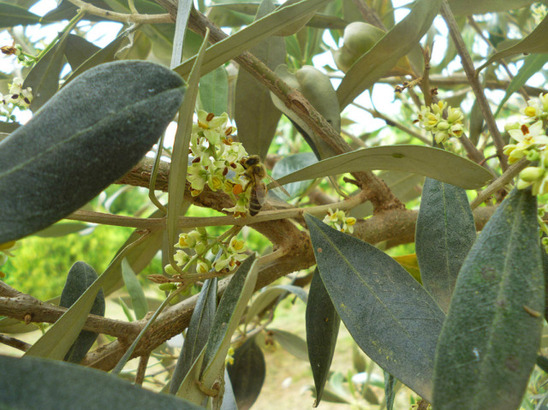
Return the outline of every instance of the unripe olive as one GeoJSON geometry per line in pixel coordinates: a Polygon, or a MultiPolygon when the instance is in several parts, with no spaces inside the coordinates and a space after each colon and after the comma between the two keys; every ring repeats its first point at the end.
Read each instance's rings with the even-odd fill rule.
{"type": "Polygon", "coordinates": [[[343,42],[344,40],[343,46],[338,50],[333,51],[334,58],[338,68],[345,72],[353,65],[355,61],[368,51],[384,36],[385,32],[379,28],[364,22],[352,22],[344,30],[343,42]]]}

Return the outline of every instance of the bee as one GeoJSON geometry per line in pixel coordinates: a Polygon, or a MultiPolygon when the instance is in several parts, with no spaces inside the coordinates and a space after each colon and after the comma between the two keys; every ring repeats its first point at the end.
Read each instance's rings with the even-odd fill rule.
{"type": "Polygon", "coordinates": [[[248,209],[250,216],[254,216],[258,214],[262,207],[266,199],[267,189],[266,185],[263,180],[267,175],[264,165],[262,164],[258,155],[250,155],[252,156],[245,157],[241,160],[241,164],[244,168],[246,177],[248,182],[244,189],[245,192],[249,187],[251,190],[251,194],[249,202],[248,209]]]}
{"type": "Polygon", "coordinates": [[[240,162],[245,171],[245,176],[248,182],[242,191],[247,191],[247,189],[251,189],[251,193],[248,208],[249,215],[254,216],[258,214],[265,203],[267,191],[267,186],[262,180],[266,178],[272,181],[277,187],[281,188],[284,193],[289,197],[289,193],[268,175],[265,168],[258,155],[251,155],[243,158],[240,162]]]}

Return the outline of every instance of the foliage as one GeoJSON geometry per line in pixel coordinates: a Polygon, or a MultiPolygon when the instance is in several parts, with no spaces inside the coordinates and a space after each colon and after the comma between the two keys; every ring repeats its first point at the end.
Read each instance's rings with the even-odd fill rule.
{"type": "Polygon", "coordinates": [[[316,407],[326,400],[360,407],[378,405],[382,391],[387,409],[404,400],[416,407],[498,409],[533,408],[545,405],[546,366],[541,338],[546,309],[548,229],[543,220],[548,182],[548,92],[533,85],[545,78],[548,19],[545,5],[528,0],[510,1],[414,0],[403,6],[392,0],[297,0],[278,5],[269,0],[251,2],[197,1],[154,0],[62,1],[42,18],[36,14],[38,0],[0,1],[0,25],[13,40],[0,46],[8,70],[0,76],[0,278],[0,341],[26,352],[21,358],[0,357],[0,380],[7,393],[0,398],[0,407],[34,408],[38,397],[42,408],[91,408],[90,399],[98,397],[109,407],[250,408],[260,395],[268,366],[263,351],[274,344],[311,365],[316,407]],[[306,341],[294,333],[272,327],[277,308],[294,297],[306,302],[306,341]],[[357,347],[349,374],[330,371],[341,320],[357,347]],[[119,22],[109,43],[100,45],[93,37],[106,21],[119,22]],[[32,345],[7,335],[34,331],[52,324],[32,345]],[[104,305],[120,303],[129,321],[104,317],[104,305]],[[180,351],[164,343],[177,334],[185,337],[180,351]],[[153,393],[117,380],[121,375],[158,392],[153,393]],[[123,370],[134,356],[141,360],[136,371],[123,370]],[[149,296],[150,285],[165,293],[161,301],[149,296]],[[37,385],[33,396],[20,386],[37,385]],[[402,249],[416,249],[416,254],[399,254],[402,249]]]}

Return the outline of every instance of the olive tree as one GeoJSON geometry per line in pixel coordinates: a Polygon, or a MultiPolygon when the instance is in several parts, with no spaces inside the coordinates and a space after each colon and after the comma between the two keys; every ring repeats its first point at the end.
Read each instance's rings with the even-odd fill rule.
{"type": "MultiPolygon", "coordinates": [[[[2,77],[0,164],[0,249],[4,258],[18,258],[13,248],[27,235],[63,236],[77,229],[97,224],[135,228],[100,276],[81,256],[68,273],[61,297],[43,302],[0,281],[0,342],[23,351],[21,357],[0,356],[3,408],[95,408],[102,405],[112,408],[250,408],[260,393],[265,374],[264,337],[299,345],[297,337],[271,328],[272,313],[284,298],[297,297],[306,303],[306,349],[313,376],[316,402],[328,400],[330,369],[341,319],[358,347],[385,372],[385,405],[392,409],[398,380],[435,409],[516,409],[522,403],[535,363],[548,367],[540,349],[545,305],[544,194],[548,193],[547,119],[548,95],[536,85],[545,81],[548,45],[546,7],[528,0],[417,0],[408,2],[357,0],[321,0],[242,2],[170,0],[63,0],[42,18],[30,10],[38,0],[0,2],[0,24],[14,40],[0,48],[11,68],[2,77]],[[164,362],[166,381],[155,393],[118,378],[129,359],[140,358],[133,384],[142,385],[149,361],[170,338],[183,333],[184,342],[173,367],[164,362]],[[142,210],[132,215],[101,212],[88,204],[112,184],[149,192],[142,210]],[[146,277],[164,297],[151,307],[137,277],[160,253],[163,269],[146,277]],[[128,322],[104,316],[111,295],[124,286],[129,296],[128,322]],[[100,30],[105,21],[119,22],[117,36],[102,48],[91,41],[91,29],[100,30]],[[44,45],[29,35],[30,26],[59,33],[44,45]],[[401,244],[414,244],[415,254],[392,258],[385,252],[401,244]],[[47,330],[31,345],[12,335],[39,329],[47,330]],[[248,235],[255,230],[270,242],[266,250],[248,235]],[[197,207],[208,209],[201,217],[187,214],[197,207]],[[380,129],[367,127],[374,118],[385,123],[380,129]]],[[[525,406],[541,405],[546,395],[527,395],[525,406]]]]}

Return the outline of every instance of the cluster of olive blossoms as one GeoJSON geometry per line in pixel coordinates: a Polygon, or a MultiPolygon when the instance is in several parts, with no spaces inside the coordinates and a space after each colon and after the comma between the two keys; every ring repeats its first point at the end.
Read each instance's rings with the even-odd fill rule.
{"type": "Polygon", "coordinates": [[[10,86],[8,94],[0,95],[0,115],[5,117],[9,120],[15,120],[12,114],[13,111],[16,107],[22,109],[28,109],[33,98],[31,88],[29,87],[22,89],[23,81],[21,78],[15,78],[10,86]]]}
{"type": "Polygon", "coordinates": [[[526,168],[520,172],[517,184],[518,189],[523,189],[531,186],[534,195],[548,193],[548,153],[546,149],[548,142],[548,137],[546,134],[543,123],[548,117],[548,94],[541,94],[538,98],[534,98],[528,101],[527,106],[520,111],[524,117],[523,121],[516,123],[507,125],[506,128],[511,138],[517,142],[514,144],[509,144],[504,147],[504,152],[508,157],[508,162],[512,164],[524,157],[535,164],[526,168]]]}
{"type": "Polygon", "coordinates": [[[422,106],[418,117],[420,126],[425,129],[432,132],[434,135],[436,143],[440,144],[446,141],[453,136],[459,138],[463,133],[463,112],[458,108],[448,107],[446,102],[440,101],[438,103],[432,104],[430,107],[422,106]],[[446,111],[446,116],[444,116],[444,111],[446,111]]]}
{"type": "Polygon", "coordinates": [[[354,226],[356,222],[356,218],[352,217],[347,217],[344,211],[337,209],[334,211],[331,209],[329,209],[326,216],[324,217],[323,222],[332,227],[342,232],[348,233],[352,234],[354,230],[354,226]]]}
{"type": "MultiPolygon", "coordinates": [[[[219,241],[218,236],[209,236],[206,229],[201,227],[190,232],[181,234],[178,243],[174,246],[178,249],[174,256],[175,261],[177,265],[186,270],[195,264],[197,274],[204,274],[214,271],[220,273],[227,273],[237,268],[243,260],[247,258],[245,242],[233,236],[225,241],[219,241]],[[184,249],[194,250],[196,256],[190,256],[184,249]]],[[[166,272],[172,274],[176,273],[172,266],[166,265],[166,272]]]]}
{"type": "Polygon", "coordinates": [[[206,185],[213,191],[221,190],[230,196],[235,203],[234,207],[225,209],[226,211],[233,212],[235,217],[246,216],[247,212],[250,194],[245,188],[249,182],[245,174],[245,170],[240,161],[249,155],[241,143],[233,141],[231,137],[235,130],[233,126],[228,126],[228,116],[225,112],[219,116],[200,110],[197,115],[199,120],[193,125],[190,143],[190,153],[193,158],[187,172],[187,178],[191,185],[191,194],[195,196],[199,195],[206,185]]]}
{"type": "Polygon", "coordinates": [[[15,44],[15,42],[10,46],[4,46],[0,47],[0,52],[5,55],[10,56],[15,56],[18,63],[24,66],[29,67],[33,65],[36,61],[36,58],[33,56],[24,52],[21,45],[15,44]]]}

